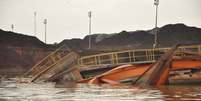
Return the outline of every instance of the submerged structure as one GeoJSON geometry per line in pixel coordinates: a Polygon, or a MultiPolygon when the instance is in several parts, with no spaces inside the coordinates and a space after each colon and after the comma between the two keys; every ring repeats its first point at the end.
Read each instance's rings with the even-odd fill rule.
{"type": "Polygon", "coordinates": [[[83,57],[79,58],[79,55],[72,51],[68,49],[62,49],[63,46],[45,58],[37,64],[24,75],[24,77],[30,77],[30,82],[45,81],[74,81],[78,83],[103,84],[109,84],[113,85],[125,83],[140,85],[162,85],[179,82],[185,82],[192,81],[201,82],[201,45],[176,45],[171,48],[160,48],[148,49],[130,50],[118,52],[107,53],[88,56],[83,57]]]}

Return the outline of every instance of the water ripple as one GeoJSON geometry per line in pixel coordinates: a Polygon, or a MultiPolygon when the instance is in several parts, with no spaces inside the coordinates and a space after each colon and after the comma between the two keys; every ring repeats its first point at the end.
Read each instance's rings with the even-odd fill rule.
{"type": "Polygon", "coordinates": [[[0,91],[0,101],[114,101],[112,100],[119,101],[171,101],[179,100],[190,101],[188,100],[200,101],[201,99],[201,86],[173,86],[151,87],[146,87],[126,86],[114,87],[107,85],[98,86],[96,85],[88,85],[84,84],[80,85],[74,85],[74,87],[62,88],[56,88],[55,89],[54,84],[49,83],[35,84],[34,83],[30,84],[26,84],[12,83],[13,84],[0,85],[1,86],[0,91]]]}

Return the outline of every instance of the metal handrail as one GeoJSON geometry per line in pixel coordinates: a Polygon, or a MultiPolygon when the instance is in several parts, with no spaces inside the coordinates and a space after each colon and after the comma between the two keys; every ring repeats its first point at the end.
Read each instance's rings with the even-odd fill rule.
{"type": "MultiPolygon", "coordinates": [[[[157,60],[159,57],[170,49],[172,48],[156,48],[154,49],[141,49],[131,50],[121,51],[117,52],[105,53],[94,55],[81,57],[78,61],[78,64],[81,66],[91,66],[106,65],[104,64],[110,65],[114,64],[118,65],[119,64],[138,63],[150,62],[151,61],[153,62],[157,60]],[[126,60],[127,59],[129,60],[126,60]]],[[[192,50],[190,51],[196,50],[197,53],[201,53],[201,45],[192,45],[190,46],[180,46],[177,50],[177,55],[179,55],[181,51],[190,50],[192,50]]]]}

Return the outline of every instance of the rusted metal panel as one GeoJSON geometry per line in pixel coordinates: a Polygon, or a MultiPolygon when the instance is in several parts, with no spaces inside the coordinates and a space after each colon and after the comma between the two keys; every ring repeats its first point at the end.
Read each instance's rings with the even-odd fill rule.
{"type": "MultiPolygon", "coordinates": [[[[169,73],[171,71],[179,70],[194,69],[201,69],[201,59],[190,57],[186,58],[189,54],[190,53],[183,55],[178,56],[180,57],[179,59],[177,55],[176,57],[178,58],[172,58],[175,56],[178,45],[175,45],[172,49],[167,52],[155,63],[144,64],[132,65],[125,65],[119,66],[109,71],[95,77],[79,81],[79,83],[86,83],[99,84],[103,83],[114,84],[118,84],[115,82],[121,82],[119,81],[125,80],[131,78],[138,78],[133,81],[134,84],[153,85],[163,85],[168,83],[169,73]],[[185,58],[185,59],[183,58],[184,56],[185,58]]],[[[197,57],[197,55],[192,54],[195,56],[193,57],[197,57]]]]}
{"type": "Polygon", "coordinates": [[[44,81],[60,72],[60,71],[64,70],[68,70],[75,67],[76,64],[77,66],[77,61],[79,57],[79,55],[77,53],[73,52],[64,45],[53,52],[51,53],[46,57],[42,60],[40,61],[27,72],[24,75],[24,77],[30,77],[30,82],[39,81],[44,81]]]}
{"type": "Polygon", "coordinates": [[[75,60],[76,62],[79,56],[75,53],[74,52],[70,52],[69,54],[64,57],[60,60],[58,61],[53,65],[47,68],[42,71],[38,72],[32,79],[31,81],[33,82],[34,81],[37,79],[45,80],[49,78],[54,75],[60,71],[63,71],[61,70],[72,68],[72,64],[75,63],[75,60]]]}

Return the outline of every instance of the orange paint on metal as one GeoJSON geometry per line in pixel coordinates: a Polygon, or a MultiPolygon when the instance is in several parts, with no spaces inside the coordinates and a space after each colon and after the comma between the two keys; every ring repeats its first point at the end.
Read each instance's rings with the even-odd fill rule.
{"type": "Polygon", "coordinates": [[[99,84],[100,83],[98,79],[99,78],[93,78],[89,80],[88,83],[91,84],[99,84]]]}
{"type": "Polygon", "coordinates": [[[104,79],[117,80],[122,80],[127,78],[136,77],[142,74],[142,72],[143,74],[145,70],[148,69],[149,66],[145,65],[136,65],[138,66],[133,65],[135,66],[130,66],[122,68],[119,69],[114,72],[112,72],[109,74],[105,75],[100,78],[104,79]]]}
{"type": "Polygon", "coordinates": [[[121,84],[115,81],[108,79],[101,79],[101,81],[104,81],[102,82],[107,83],[111,85],[121,85],[121,84]]]}
{"type": "Polygon", "coordinates": [[[84,83],[91,82],[89,83],[95,82],[94,78],[96,78],[96,81],[98,81],[97,78],[106,79],[112,80],[115,81],[121,80],[131,77],[136,77],[142,74],[143,72],[150,66],[146,64],[144,65],[125,65],[117,67],[101,75],[99,75],[95,77],[87,79],[85,79],[78,82],[80,83],[84,83]]]}
{"type": "Polygon", "coordinates": [[[191,60],[173,60],[175,61],[171,61],[173,62],[172,65],[173,68],[170,70],[175,70],[186,69],[199,68],[201,68],[201,61],[191,60]]]}
{"type": "Polygon", "coordinates": [[[169,75],[170,69],[168,66],[164,71],[162,75],[160,77],[157,83],[156,84],[157,86],[166,84],[167,80],[169,75]]]}
{"type": "MultiPolygon", "coordinates": [[[[86,83],[99,84],[101,80],[98,79],[105,79],[113,81],[116,81],[126,79],[132,77],[136,77],[141,75],[153,64],[140,64],[138,65],[125,65],[117,67],[101,75],[99,75],[93,78],[85,79],[78,82],[81,83],[86,83]]],[[[176,60],[172,61],[172,68],[166,68],[166,69],[163,74],[164,75],[161,75],[157,83],[157,85],[160,85],[165,84],[168,77],[170,71],[173,70],[191,69],[196,68],[201,68],[201,61],[187,60],[176,60]]]]}

